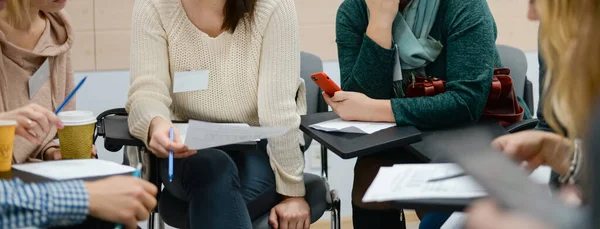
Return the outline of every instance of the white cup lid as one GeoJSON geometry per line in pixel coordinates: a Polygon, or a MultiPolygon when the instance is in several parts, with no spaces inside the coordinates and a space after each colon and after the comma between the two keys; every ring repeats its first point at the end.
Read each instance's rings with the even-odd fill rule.
{"type": "Polygon", "coordinates": [[[0,126],[16,126],[17,124],[17,122],[13,120],[0,120],[0,126]]]}
{"type": "Polygon", "coordinates": [[[59,119],[62,121],[65,126],[84,125],[95,123],[96,123],[96,118],[93,113],[94,112],[88,111],[67,111],[65,112],[60,112],[58,115],[59,119]]]}

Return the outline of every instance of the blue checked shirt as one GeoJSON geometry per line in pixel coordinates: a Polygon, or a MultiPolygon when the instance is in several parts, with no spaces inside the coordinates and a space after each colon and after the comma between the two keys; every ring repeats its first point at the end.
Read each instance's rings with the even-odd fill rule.
{"type": "Polygon", "coordinates": [[[16,180],[0,180],[0,229],[8,229],[30,227],[45,227],[62,226],[76,224],[83,222],[88,215],[89,201],[87,190],[82,181],[51,182],[49,183],[25,184],[17,178],[16,180]]]}

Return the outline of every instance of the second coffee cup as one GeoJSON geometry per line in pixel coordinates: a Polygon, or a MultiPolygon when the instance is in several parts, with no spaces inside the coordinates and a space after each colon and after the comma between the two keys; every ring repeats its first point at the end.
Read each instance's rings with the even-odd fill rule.
{"type": "Polygon", "coordinates": [[[68,111],[66,112],[62,112],[58,114],[59,119],[63,122],[64,128],[58,131],[58,134],[62,159],[87,159],[92,157],[92,151],[93,137],[95,130],[96,117],[94,115],[92,111],[68,111]]]}

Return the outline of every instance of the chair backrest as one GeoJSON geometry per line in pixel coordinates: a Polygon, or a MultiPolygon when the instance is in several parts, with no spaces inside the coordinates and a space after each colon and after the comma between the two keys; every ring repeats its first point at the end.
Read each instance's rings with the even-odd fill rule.
{"type": "MultiPolygon", "coordinates": [[[[311,76],[313,73],[322,72],[323,70],[323,64],[321,58],[313,54],[302,52],[301,55],[301,75],[302,79],[304,79],[306,87],[307,107],[307,114],[312,114],[324,111],[322,109],[324,102],[321,95],[321,90],[316,84],[312,82],[311,76]]],[[[308,149],[312,140],[311,138],[304,134],[305,141],[305,145],[304,149],[308,149]]]]}
{"type": "Polygon", "coordinates": [[[525,91],[525,86],[527,79],[527,72],[528,66],[526,57],[523,51],[519,49],[512,47],[504,45],[497,45],[497,49],[499,53],[502,63],[504,67],[510,68],[511,72],[511,77],[513,81],[514,89],[516,94],[522,98],[526,98],[525,91]]]}

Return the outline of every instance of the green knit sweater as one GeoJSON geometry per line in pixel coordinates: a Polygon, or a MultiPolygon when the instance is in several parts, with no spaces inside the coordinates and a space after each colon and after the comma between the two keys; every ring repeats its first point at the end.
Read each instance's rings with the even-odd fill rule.
{"type": "MultiPolygon", "coordinates": [[[[442,0],[430,36],[442,43],[444,47],[437,60],[426,67],[427,75],[446,80],[446,92],[432,97],[404,98],[392,98],[393,92],[392,86],[395,49],[384,49],[366,35],[368,23],[367,6],[364,0],[345,0],[340,7],[337,14],[336,36],[341,74],[342,90],[361,92],[374,99],[390,99],[395,119],[398,125],[410,125],[426,129],[447,127],[477,121],[482,116],[490,88],[494,67],[502,66],[495,44],[497,31],[493,17],[485,0],[442,0]]],[[[526,110],[525,118],[531,117],[522,99],[519,99],[521,104],[526,110]]]]}

